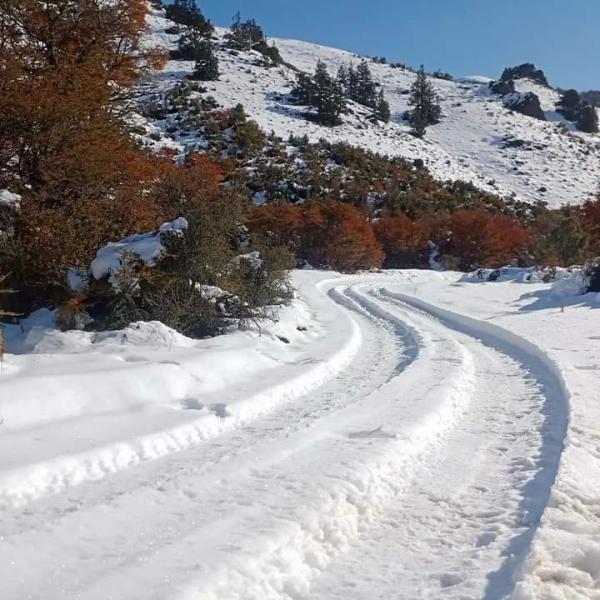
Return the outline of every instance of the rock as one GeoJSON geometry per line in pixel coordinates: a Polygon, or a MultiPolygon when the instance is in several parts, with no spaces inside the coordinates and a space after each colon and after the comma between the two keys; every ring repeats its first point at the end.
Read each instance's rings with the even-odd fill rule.
{"type": "Polygon", "coordinates": [[[536,82],[544,86],[549,87],[548,81],[544,73],[541,69],[536,69],[535,65],[531,63],[525,63],[515,67],[506,68],[501,77],[500,81],[508,82],[509,80],[524,79],[528,79],[536,82]]]}
{"type": "Polygon", "coordinates": [[[540,101],[538,96],[532,92],[523,93],[515,92],[504,97],[504,105],[514,111],[539,120],[546,121],[546,117],[544,112],[541,107],[540,101]]]}
{"type": "Polygon", "coordinates": [[[492,93],[500,95],[505,95],[515,93],[515,85],[514,80],[510,79],[505,81],[501,80],[497,81],[494,81],[489,84],[489,88],[492,93]]]}

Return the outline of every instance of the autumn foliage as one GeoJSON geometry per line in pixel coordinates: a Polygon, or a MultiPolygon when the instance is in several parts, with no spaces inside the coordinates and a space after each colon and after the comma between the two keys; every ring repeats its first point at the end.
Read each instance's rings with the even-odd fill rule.
{"type": "Polygon", "coordinates": [[[481,209],[475,210],[462,209],[451,214],[444,225],[447,231],[438,232],[437,242],[442,256],[454,257],[457,264],[453,265],[460,269],[470,269],[483,266],[488,267],[499,267],[526,257],[531,240],[528,231],[514,219],[506,215],[489,213],[481,209]]]}
{"type": "Polygon", "coordinates": [[[0,185],[22,195],[21,210],[14,216],[12,248],[4,250],[13,262],[7,266],[22,288],[34,288],[37,295],[62,285],[66,268],[87,264],[96,249],[103,243],[135,231],[149,230],[159,224],[163,212],[150,194],[156,181],[155,160],[144,155],[135,145],[126,126],[126,109],[129,90],[149,70],[159,65],[161,59],[157,53],[142,46],[141,37],[146,27],[147,4],[142,0],[116,0],[110,3],[99,0],[54,0],[42,3],[35,0],[4,0],[0,9],[0,185]]]}
{"type": "Polygon", "coordinates": [[[254,208],[249,218],[250,230],[277,244],[287,244],[301,261],[305,261],[315,267],[329,268],[345,272],[351,272],[363,269],[380,267],[384,257],[382,248],[375,236],[372,225],[362,213],[351,205],[332,200],[321,200],[298,205],[283,204],[277,205],[267,205],[254,208]]]}
{"type": "Polygon", "coordinates": [[[393,268],[402,268],[421,267],[427,264],[429,252],[430,226],[424,219],[412,220],[403,213],[392,214],[387,211],[376,224],[375,229],[377,237],[383,246],[386,255],[385,266],[393,268]]]}
{"type": "Polygon", "coordinates": [[[376,225],[376,233],[386,252],[386,266],[404,268],[415,267],[426,267],[432,250],[430,246],[434,245],[438,257],[450,267],[466,270],[478,267],[498,267],[511,262],[526,259],[532,240],[530,232],[515,219],[499,213],[491,213],[481,209],[462,209],[448,214],[428,215],[412,220],[403,213],[391,214],[386,212],[376,225]]]}
{"type": "Polygon", "coordinates": [[[581,219],[584,228],[589,237],[589,250],[592,256],[600,256],[600,198],[586,202],[583,206],[581,212],[581,219]]]}

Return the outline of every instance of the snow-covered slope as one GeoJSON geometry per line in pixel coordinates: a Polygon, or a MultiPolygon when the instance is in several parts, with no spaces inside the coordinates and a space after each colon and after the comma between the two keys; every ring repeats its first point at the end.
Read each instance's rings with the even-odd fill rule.
{"type": "MultiPolygon", "coordinates": [[[[410,135],[402,116],[409,109],[407,92],[415,76],[413,71],[371,61],[369,65],[375,79],[382,85],[392,110],[392,122],[387,125],[370,123],[363,108],[352,104],[352,113],[344,116],[344,124],[331,129],[304,120],[301,108],[290,103],[288,95],[295,82],[296,72],[289,65],[311,72],[319,59],[335,74],[340,65],[359,64],[361,57],[346,51],[293,40],[273,39],[287,65],[272,67],[261,66],[258,52],[233,53],[219,45],[217,49],[221,74],[220,81],[204,83],[206,96],[212,96],[222,107],[232,107],[241,102],[249,115],[265,130],[287,139],[290,134],[307,135],[313,141],[323,138],[332,141],[344,141],[385,154],[423,160],[437,179],[470,181],[482,189],[531,202],[544,199],[551,206],[585,201],[597,188],[600,163],[600,137],[576,132],[554,111],[559,92],[522,80],[518,82],[518,91],[534,91],[539,96],[549,122],[540,121],[511,111],[504,106],[501,97],[491,94],[483,77],[466,78],[459,81],[432,80],[441,102],[443,117],[440,123],[429,128],[425,140],[419,140],[410,135]]],[[[150,86],[155,92],[167,89],[192,71],[193,63],[184,61],[170,61],[150,86]]],[[[150,18],[152,31],[148,42],[168,48],[175,48],[178,36],[166,34],[165,30],[171,23],[165,20],[161,12],[155,11],[150,18]]],[[[226,30],[219,29],[216,34],[221,40],[226,30]]]]}

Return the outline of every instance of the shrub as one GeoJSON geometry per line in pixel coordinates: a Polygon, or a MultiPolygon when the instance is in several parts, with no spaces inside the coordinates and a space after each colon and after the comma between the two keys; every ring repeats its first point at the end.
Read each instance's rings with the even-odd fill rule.
{"type": "Polygon", "coordinates": [[[413,221],[402,213],[393,214],[386,212],[380,220],[376,223],[375,228],[376,235],[383,247],[385,254],[385,266],[389,268],[416,268],[428,266],[429,248],[429,233],[427,225],[421,220],[413,221]]]}
{"type": "Polygon", "coordinates": [[[600,198],[588,201],[582,206],[581,216],[582,224],[589,238],[589,253],[595,256],[600,256],[600,198]]]}
{"type": "Polygon", "coordinates": [[[442,260],[450,261],[461,270],[470,270],[477,267],[500,267],[512,261],[522,261],[527,257],[530,244],[530,233],[514,219],[503,214],[492,214],[480,209],[476,210],[461,209],[448,216],[444,223],[438,223],[438,233],[434,235],[442,260]]]}
{"type": "Polygon", "coordinates": [[[384,255],[379,241],[376,239],[372,225],[360,211],[351,205],[332,200],[310,201],[300,206],[285,204],[256,207],[249,219],[250,230],[275,243],[284,243],[295,252],[299,261],[306,261],[316,267],[333,269],[345,272],[352,272],[362,269],[377,268],[381,266],[384,255]]]}
{"type": "Polygon", "coordinates": [[[91,326],[97,329],[121,328],[136,320],[157,320],[188,336],[197,338],[216,335],[232,325],[242,326],[249,321],[272,317],[269,305],[280,304],[291,297],[287,272],[291,265],[289,251],[272,247],[251,247],[240,249],[238,240],[242,215],[242,204],[235,195],[220,195],[217,199],[207,200],[193,195],[189,192],[183,205],[188,226],[183,232],[170,232],[162,234],[162,243],[166,250],[155,267],[149,267],[134,255],[122,257],[123,268],[119,274],[91,283],[86,301],[91,305],[90,313],[94,321],[91,326]]]}

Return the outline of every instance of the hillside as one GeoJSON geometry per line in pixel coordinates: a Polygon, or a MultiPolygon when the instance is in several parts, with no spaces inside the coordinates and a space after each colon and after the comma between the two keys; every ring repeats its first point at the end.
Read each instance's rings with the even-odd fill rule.
{"type": "MultiPolygon", "coordinates": [[[[303,108],[292,103],[288,95],[295,83],[297,70],[311,71],[320,59],[334,74],[341,65],[358,64],[362,58],[349,52],[300,41],[273,39],[286,64],[277,66],[268,65],[256,51],[231,51],[223,46],[224,29],[217,29],[215,39],[221,74],[219,81],[203,83],[203,97],[212,97],[221,107],[230,108],[240,103],[263,130],[287,139],[289,135],[306,136],[311,140],[343,141],[387,155],[422,160],[434,176],[441,180],[461,180],[471,182],[481,189],[528,202],[545,201],[551,208],[566,203],[582,203],[596,191],[598,180],[600,139],[597,135],[578,132],[556,112],[557,91],[526,80],[517,81],[517,92],[534,91],[539,97],[548,121],[542,121],[516,113],[505,107],[501,96],[492,94],[486,84],[491,80],[482,76],[455,81],[432,79],[444,116],[438,125],[430,127],[423,141],[409,135],[409,127],[402,117],[408,109],[408,90],[415,77],[414,71],[370,60],[369,66],[376,81],[381,83],[392,112],[392,121],[387,125],[371,122],[364,107],[351,103],[351,112],[345,115],[343,125],[331,128],[308,122],[303,115],[303,108]]],[[[192,61],[170,60],[160,74],[146,84],[146,92],[163,93],[188,76],[194,70],[192,61]]],[[[202,145],[202,135],[179,136],[179,132],[166,132],[164,124],[155,121],[146,128],[152,135],[151,145],[183,149],[202,145]]],[[[170,50],[175,50],[179,36],[165,31],[174,25],[156,9],[150,17],[151,31],[148,43],[170,50]]]]}

